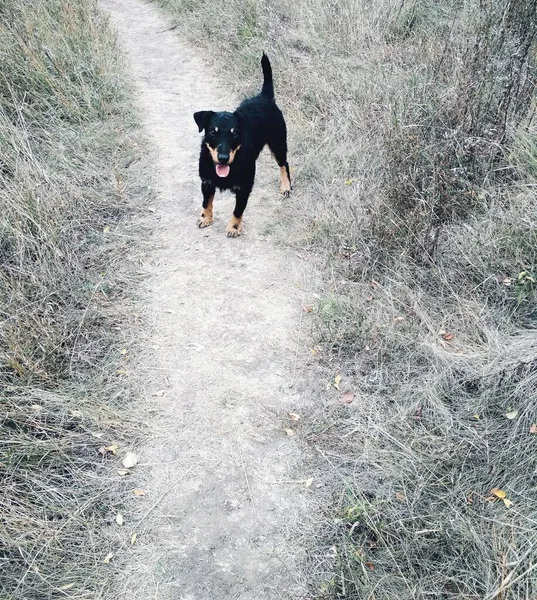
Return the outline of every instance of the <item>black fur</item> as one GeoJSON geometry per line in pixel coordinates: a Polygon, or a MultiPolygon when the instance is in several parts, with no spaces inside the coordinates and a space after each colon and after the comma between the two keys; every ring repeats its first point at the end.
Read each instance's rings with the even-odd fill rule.
{"type": "MultiPolygon", "coordinates": [[[[268,57],[263,53],[261,64],[264,76],[264,80],[261,92],[257,96],[244,100],[234,112],[199,111],[193,115],[200,132],[206,130],[201,146],[199,165],[199,173],[202,183],[203,205],[205,210],[218,187],[221,191],[231,189],[236,195],[236,204],[233,216],[240,221],[247,204],[254,183],[255,175],[256,161],[264,146],[268,145],[280,167],[285,167],[290,186],[290,175],[287,160],[287,136],[285,120],[274,99],[274,91],[271,66],[268,57]],[[223,178],[217,174],[217,165],[229,165],[229,174],[223,178]],[[217,154],[213,157],[207,146],[211,147],[217,154]]],[[[283,189],[284,195],[288,195],[290,189],[283,189]]],[[[211,223],[200,221],[200,227],[211,223]]],[[[228,235],[233,235],[228,228],[228,235]]]]}

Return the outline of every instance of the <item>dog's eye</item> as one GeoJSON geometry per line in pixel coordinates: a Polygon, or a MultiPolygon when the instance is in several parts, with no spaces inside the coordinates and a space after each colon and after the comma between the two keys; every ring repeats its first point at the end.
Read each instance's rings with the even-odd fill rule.
{"type": "Polygon", "coordinates": [[[212,135],[216,135],[218,130],[216,129],[218,128],[213,128],[209,129],[209,134],[212,135]]]}
{"type": "Polygon", "coordinates": [[[237,130],[233,129],[232,132],[233,137],[235,138],[239,137],[239,133],[241,133],[237,130]]]}

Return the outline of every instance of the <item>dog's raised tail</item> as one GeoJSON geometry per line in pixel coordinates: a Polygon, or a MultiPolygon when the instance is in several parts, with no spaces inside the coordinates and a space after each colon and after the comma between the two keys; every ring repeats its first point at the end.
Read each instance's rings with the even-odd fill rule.
{"type": "Polygon", "coordinates": [[[272,71],[271,65],[267,56],[264,52],[261,61],[262,71],[263,69],[264,80],[261,92],[262,95],[270,99],[274,99],[274,89],[272,71]]]}

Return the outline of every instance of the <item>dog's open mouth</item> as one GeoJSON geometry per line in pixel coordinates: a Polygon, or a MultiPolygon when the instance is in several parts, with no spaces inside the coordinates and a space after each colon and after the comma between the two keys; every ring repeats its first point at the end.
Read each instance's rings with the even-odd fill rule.
{"type": "Polygon", "coordinates": [[[230,167],[231,166],[227,165],[216,164],[215,166],[217,175],[222,178],[223,178],[227,177],[230,171],[230,167]]]}

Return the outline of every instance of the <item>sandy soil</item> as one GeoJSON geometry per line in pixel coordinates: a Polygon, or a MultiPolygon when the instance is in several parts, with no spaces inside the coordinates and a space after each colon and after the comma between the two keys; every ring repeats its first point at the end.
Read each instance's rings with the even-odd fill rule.
{"type": "Polygon", "coordinates": [[[148,494],[140,499],[143,518],[127,571],[121,575],[121,595],[125,598],[172,598],[188,600],[306,598],[305,575],[301,572],[305,545],[298,533],[309,518],[309,500],[315,487],[306,487],[308,464],[295,435],[288,435],[286,429],[298,429],[288,413],[301,413],[306,403],[303,384],[306,347],[303,306],[312,301],[302,289],[312,276],[296,254],[275,244],[270,236],[281,200],[278,194],[279,170],[267,151],[260,159],[255,189],[246,212],[243,237],[228,239],[224,232],[234,204],[233,195],[216,195],[214,226],[198,230],[196,223],[202,202],[197,167],[200,138],[192,115],[198,109],[233,109],[237,103],[200,54],[183,42],[155,6],[136,0],[103,0],[103,8],[110,14],[127,57],[147,135],[159,194],[155,233],[157,249],[148,259],[150,312],[152,319],[150,364],[141,364],[152,434],[140,451],[139,471],[148,494]]]}

